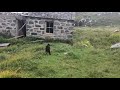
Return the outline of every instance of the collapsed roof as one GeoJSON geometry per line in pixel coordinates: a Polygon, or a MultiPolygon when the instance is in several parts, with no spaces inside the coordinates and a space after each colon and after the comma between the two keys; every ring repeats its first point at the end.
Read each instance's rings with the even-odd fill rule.
{"type": "Polygon", "coordinates": [[[12,15],[19,19],[23,19],[24,16],[25,17],[26,16],[33,17],[46,18],[59,19],[71,20],[75,20],[75,12],[1,12],[0,14],[8,15],[12,15]],[[22,17],[22,16],[23,16],[23,17],[22,17]]]}
{"type": "Polygon", "coordinates": [[[21,13],[21,15],[26,16],[36,17],[47,18],[60,19],[73,20],[75,19],[75,12],[25,12],[21,13]]]}

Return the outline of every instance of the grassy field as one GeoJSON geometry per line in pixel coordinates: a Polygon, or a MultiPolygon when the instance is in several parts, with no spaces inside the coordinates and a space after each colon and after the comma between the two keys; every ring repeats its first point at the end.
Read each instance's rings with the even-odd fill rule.
{"type": "Polygon", "coordinates": [[[28,38],[16,39],[11,39],[0,37],[0,42],[10,42],[11,44],[9,47],[5,48],[0,48],[0,78],[119,78],[120,76],[120,49],[116,49],[110,50],[110,46],[115,43],[120,42],[120,33],[118,32],[115,33],[114,30],[119,29],[118,27],[96,27],[92,28],[88,27],[83,27],[81,28],[75,28],[74,33],[73,45],[67,44],[68,43],[54,42],[50,42],[51,46],[51,51],[52,55],[46,55],[44,50],[47,43],[43,43],[37,42],[36,43],[30,42],[35,39],[28,38]]]}

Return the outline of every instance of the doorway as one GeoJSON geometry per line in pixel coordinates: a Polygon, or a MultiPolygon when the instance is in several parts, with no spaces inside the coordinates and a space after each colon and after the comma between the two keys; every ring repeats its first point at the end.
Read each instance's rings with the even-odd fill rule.
{"type": "Polygon", "coordinates": [[[23,36],[26,36],[26,25],[25,25],[25,20],[18,20],[18,29],[19,31],[18,31],[18,36],[22,36],[23,35],[23,36]],[[24,26],[23,26],[24,25],[24,26]],[[23,28],[22,27],[23,27],[23,28]],[[21,28],[22,28],[22,29],[21,28]],[[21,29],[21,30],[20,30],[21,29]]]}

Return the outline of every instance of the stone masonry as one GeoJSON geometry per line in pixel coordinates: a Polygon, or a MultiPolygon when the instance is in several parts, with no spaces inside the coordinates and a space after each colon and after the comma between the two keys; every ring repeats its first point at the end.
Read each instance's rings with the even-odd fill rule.
{"type": "Polygon", "coordinates": [[[64,20],[50,19],[33,18],[27,18],[26,21],[27,22],[26,27],[26,36],[31,36],[43,38],[47,38],[62,39],[72,39],[72,33],[73,29],[74,25],[73,27],[73,22],[68,20],[64,20]],[[54,25],[53,23],[53,33],[46,33],[46,21],[53,21],[54,25]]]}
{"type": "Polygon", "coordinates": [[[7,16],[9,15],[0,15],[0,33],[8,34],[12,36],[15,36],[17,32],[16,33],[17,29],[17,21],[15,17],[11,15],[7,16]]]}
{"type": "Polygon", "coordinates": [[[0,33],[10,34],[12,36],[18,36],[19,30],[21,28],[20,23],[21,20],[24,20],[26,24],[25,29],[24,29],[26,33],[25,32],[26,36],[30,36],[44,38],[62,39],[72,39],[72,35],[74,24],[74,20],[72,20],[71,16],[72,14],[65,19],[66,15],[70,13],[65,13],[65,15],[62,13],[57,12],[53,14],[50,12],[48,13],[37,13],[41,15],[45,14],[45,17],[38,17],[40,16],[35,17],[34,15],[32,16],[28,16],[13,14],[8,14],[10,13],[4,14],[0,14],[0,33]],[[47,21],[52,21],[53,23],[53,33],[46,33],[47,25],[47,21]],[[47,19],[47,15],[49,16],[47,19]],[[62,17],[59,17],[60,16],[62,17]],[[56,17],[58,18],[55,18],[56,17]]]}
{"type": "Polygon", "coordinates": [[[71,20],[74,20],[75,18],[75,12],[27,12],[29,13],[25,12],[21,14],[24,16],[24,15],[27,16],[37,17],[48,18],[61,19],[71,20]]]}

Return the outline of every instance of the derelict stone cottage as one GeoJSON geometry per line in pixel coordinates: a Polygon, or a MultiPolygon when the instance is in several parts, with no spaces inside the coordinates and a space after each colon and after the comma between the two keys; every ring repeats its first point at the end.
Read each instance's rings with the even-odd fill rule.
{"type": "Polygon", "coordinates": [[[32,36],[35,37],[45,38],[62,39],[71,39],[72,37],[72,35],[74,24],[75,13],[73,12],[28,12],[30,13],[18,14],[8,13],[4,13],[0,14],[0,33],[3,33],[8,34],[12,36],[18,36],[22,35],[30,37],[32,36]]]}

